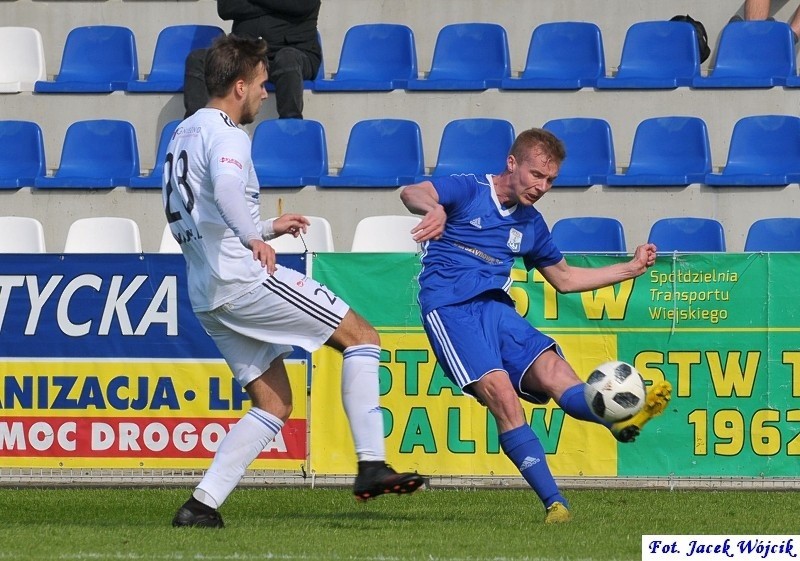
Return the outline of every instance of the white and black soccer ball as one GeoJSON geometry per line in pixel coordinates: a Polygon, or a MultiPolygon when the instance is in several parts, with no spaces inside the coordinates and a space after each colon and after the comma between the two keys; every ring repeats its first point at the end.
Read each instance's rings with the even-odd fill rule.
{"type": "Polygon", "coordinates": [[[629,419],[641,410],[645,402],[646,390],[644,380],[638,371],[630,364],[619,361],[611,361],[600,365],[589,375],[585,388],[585,397],[591,409],[598,417],[613,423],[629,419]]]}

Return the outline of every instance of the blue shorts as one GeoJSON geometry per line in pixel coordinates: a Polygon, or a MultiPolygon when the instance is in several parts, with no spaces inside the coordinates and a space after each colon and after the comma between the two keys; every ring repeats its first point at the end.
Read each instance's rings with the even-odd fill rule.
{"type": "Polygon", "coordinates": [[[526,401],[538,404],[546,403],[551,398],[543,393],[526,393],[521,390],[522,377],[533,362],[547,349],[554,348],[559,355],[564,356],[556,342],[536,329],[517,313],[506,296],[486,293],[464,303],[437,308],[424,317],[424,326],[435,355],[445,374],[467,394],[474,396],[468,386],[493,370],[501,370],[507,373],[519,396],[526,401]]]}

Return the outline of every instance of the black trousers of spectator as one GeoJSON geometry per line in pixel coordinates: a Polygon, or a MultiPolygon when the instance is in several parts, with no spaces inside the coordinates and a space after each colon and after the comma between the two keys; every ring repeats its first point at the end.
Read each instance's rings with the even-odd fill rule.
{"type": "MultiPolygon", "coordinates": [[[[313,67],[308,54],[292,47],[283,47],[270,57],[268,79],[275,87],[276,108],[279,118],[302,118],[304,81],[316,78],[311,75],[313,67]]],[[[207,49],[198,49],[191,52],[186,59],[184,81],[184,119],[206,105],[208,101],[208,93],[205,85],[204,72],[207,49]]]]}

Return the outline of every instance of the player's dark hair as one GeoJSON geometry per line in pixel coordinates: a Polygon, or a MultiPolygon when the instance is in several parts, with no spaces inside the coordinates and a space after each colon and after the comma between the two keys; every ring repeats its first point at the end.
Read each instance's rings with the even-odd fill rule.
{"type": "Polygon", "coordinates": [[[539,147],[551,159],[560,165],[566,157],[566,151],[564,145],[557,137],[547,130],[536,128],[531,128],[520,133],[515,140],[510,150],[510,154],[519,162],[525,161],[533,147],[539,147]]]}
{"type": "Polygon", "coordinates": [[[267,43],[262,39],[254,39],[244,38],[229,34],[216,39],[207,53],[205,64],[205,81],[210,97],[223,97],[227,95],[234,83],[240,79],[249,80],[253,77],[262,63],[267,67],[267,43]]]}

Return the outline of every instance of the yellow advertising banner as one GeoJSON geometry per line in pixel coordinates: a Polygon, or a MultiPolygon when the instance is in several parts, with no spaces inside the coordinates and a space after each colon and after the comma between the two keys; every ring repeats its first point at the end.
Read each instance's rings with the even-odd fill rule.
{"type": "MultiPolygon", "coordinates": [[[[380,370],[381,405],[383,410],[388,462],[398,470],[419,472],[428,475],[463,475],[516,476],[519,472],[500,450],[495,420],[488,410],[453,384],[438,366],[423,330],[404,328],[404,333],[381,331],[382,355],[380,370]]],[[[603,426],[573,420],[551,401],[543,406],[524,405],[526,415],[548,454],[548,462],[554,474],[565,476],[614,476],[617,468],[617,449],[615,440],[603,426]]],[[[312,375],[310,466],[317,474],[353,474],[357,469],[352,439],[341,401],[341,354],[326,348],[314,353],[312,375]]],[[[557,338],[567,358],[579,372],[588,373],[608,356],[616,356],[616,337],[609,333],[594,333],[585,335],[562,335],[557,338]]]]}
{"type": "MultiPolygon", "coordinates": [[[[0,466],[20,468],[77,468],[206,469],[224,437],[250,406],[249,398],[233,377],[218,350],[193,313],[185,282],[186,266],[183,256],[170,254],[108,254],[101,259],[81,254],[3,255],[0,277],[0,466]]],[[[293,414],[280,433],[251,466],[256,469],[299,469],[305,466],[307,454],[307,354],[297,351],[286,363],[295,398],[293,414]]],[[[299,256],[279,257],[280,264],[304,270],[306,261],[299,256]]]]}
{"type": "MultiPolygon", "coordinates": [[[[5,387],[0,399],[0,464],[8,467],[175,468],[207,468],[221,440],[249,407],[248,396],[233,378],[227,365],[222,360],[130,360],[8,359],[0,362],[0,375],[5,387]]],[[[295,402],[291,417],[282,430],[252,465],[252,469],[297,469],[305,463],[307,434],[306,360],[286,362],[295,402]]]]}

